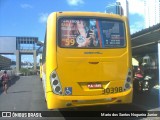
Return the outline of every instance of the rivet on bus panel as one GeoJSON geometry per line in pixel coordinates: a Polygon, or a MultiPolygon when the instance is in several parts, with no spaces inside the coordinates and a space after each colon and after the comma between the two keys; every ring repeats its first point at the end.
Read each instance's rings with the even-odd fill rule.
{"type": "Polygon", "coordinates": [[[122,102],[122,100],[117,100],[117,102],[122,102]]]}
{"type": "Polygon", "coordinates": [[[106,98],[107,101],[111,101],[113,99],[111,98],[106,98]]]}
{"type": "Polygon", "coordinates": [[[72,102],[78,102],[78,100],[72,100],[72,102]]]}
{"type": "Polygon", "coordinates": [[[71,106],[73,104],[69,102],[65,104],[67,105],[65,106],[71,106]]]}

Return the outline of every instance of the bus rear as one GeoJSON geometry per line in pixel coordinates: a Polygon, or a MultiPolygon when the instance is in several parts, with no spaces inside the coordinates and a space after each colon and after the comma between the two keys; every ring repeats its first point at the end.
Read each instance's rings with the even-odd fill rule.
{"type": "Polygon", "coordinates": [[[72,107],[83,106],[97,105],[104,104],[117,104],[132,103],[132,83],[131,60],[131,52],[129,32],[128,26],[126,18],[118,15],[113,15],[102,13],[76,12],[58,12],[50,15],[47,25],[46,52],[46,97],[47,105],[49,109],[72,107]]]}

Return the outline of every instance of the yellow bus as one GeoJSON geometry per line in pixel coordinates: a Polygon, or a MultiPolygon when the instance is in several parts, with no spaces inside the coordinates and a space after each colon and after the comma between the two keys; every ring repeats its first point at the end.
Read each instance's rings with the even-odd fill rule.
{"type": "Polygon", "coordinates": [[[55,109],[72,107],[85,106],[99,105],[112,104],[123,104],[132,102],[132,94],[133,90],[132,81],[131,50],[130,39],[130,32],[128,25],[128,21],[126,17],[118,15],[94,12],[54,12],[49,15],[47,22],[46,33],[42,57],[42,80],[45,96],[46,101],[48,109],[55,109]]]}

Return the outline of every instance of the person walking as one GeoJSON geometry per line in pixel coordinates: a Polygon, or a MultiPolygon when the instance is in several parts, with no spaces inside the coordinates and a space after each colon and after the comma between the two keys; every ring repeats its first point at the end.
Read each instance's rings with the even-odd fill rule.
{"type": "Polygon", "coordinates": [[[6,95],[7,93],[8,83],[9,77],[6,70],[5,72],[4,70],[4,72],[2,76],[3,91],[5,92],[6,95]]]}

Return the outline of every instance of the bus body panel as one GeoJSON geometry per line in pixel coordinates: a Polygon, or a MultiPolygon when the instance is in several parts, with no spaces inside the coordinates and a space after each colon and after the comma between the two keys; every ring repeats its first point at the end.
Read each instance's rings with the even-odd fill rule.
{"type": "Polygon", "coordinates": [[[116,104],[128,104],[132,103],[133,91],[133,89],[130,89],[129,91],[122,93],[108,95],[104,95],[94,96],[93,95],[89,96],[60,96],[56,95],[51,92],[49,92],[47,93],[48,97],[49,101],[48,99],[47,105],[48,109],[66,108],[72,107],[85,106],[94,106],[99,105],[116,104]]]}
{"type": "Polygon", "coordinates": [[[85,51],[90,51],[88,50],[77,50],[67,49],[69,50],[57,48],[57,61],[58,66],[57,70],[56,70],[60,79],[60,80],[64,80],[61,83],[64,90],[63,89],[63,94],[65,94],[65,88],[70,87],[72,88],[72,95],[99,95],[103,94],[103,90],[112,87],[122,87],[123,89],[125,79],[126,79],[127,74],[128,70],[129,67],[125,64],[123,63],[127,63],[127,54],[123,52],[127,50],[126,49],[122,50],[119,49],[115,50],[104,50],[94,50],[102,53],[99,55],[84,55],[85,51]],[[90,89],[87,87],[90,83],[100,84],[103,86],[99,89],[90,89]],[[119,53],[119,56],[116,55],[116,57],[113,55],[119,53]],[[72,55],[68,54],[72,52],[72,55]]]}
{"type": "Polygon", "coordinates": [[[46,50],[46,92],[51,91],[52,91],[52,89],[50,83],[50,75],[53,71],[54,70],[57,68],[56,50],[56,29],[57,31],[56,26],[56,13],[52,13],[49,17],[47,23],[50,23],[48,24],[47,25],[46,43],[46,47],[47,45],[46,50]],[[47,59],[48,58],[50,59],[47,59]]]}

